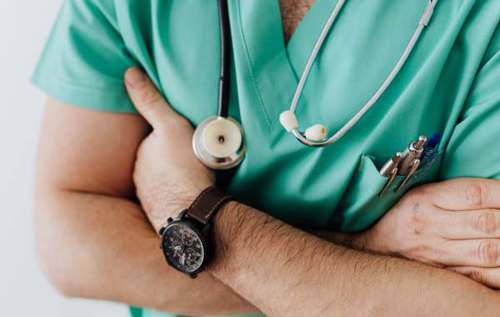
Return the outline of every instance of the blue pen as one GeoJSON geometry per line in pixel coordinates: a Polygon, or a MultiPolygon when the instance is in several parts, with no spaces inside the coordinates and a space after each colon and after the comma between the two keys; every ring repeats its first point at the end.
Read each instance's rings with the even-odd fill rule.
{"type": "Polygon", "coordinates": [[[425,145],[424,150],[422,157],[422,164],[421,168],[425,168],[429,166],[433,161],[436,157],[438,153],[438,145],[440,144],[442,137],[442,135],[438,133],[434,133],[425,145]]]}

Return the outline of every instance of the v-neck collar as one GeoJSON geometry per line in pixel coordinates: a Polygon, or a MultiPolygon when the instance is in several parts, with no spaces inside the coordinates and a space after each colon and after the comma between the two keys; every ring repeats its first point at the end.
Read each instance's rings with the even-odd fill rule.
{"type": "MultiPolygon", "coordinates": [[[[255,0],[253,1],[235,1],[237,12],[239,16],[239,24],[241,37],[257,92],[260,96],[266,121],[271,132],[282,128],[279,124],[279,114],[288,108],[300,76],[305,66],[307,59],[322,28],[327,19],[332,7],[336,4],[337,0],[317,0],[305,15],[286,45],[285,41],[279,0],[255,0]]],[[[306,100],[307,86],[303,92],[306,100]]]]}
{"type": "MultiPolygon", "coordinates": [[[[330,14],[332,9],[336,4],[338,0],[316,0],[312,7],[307,12],[291,36],[287,44],[284,44],[284,48],[287,52],[290,65],[296,74],[296,78],[300,77],[309,56],[320,34],[322,29],[330,14]]],[[[280,10],[278,10],[280,19],[282,18],[280,10]]],[[[284,32],[282,28],[281,32],[284,32]]]]}

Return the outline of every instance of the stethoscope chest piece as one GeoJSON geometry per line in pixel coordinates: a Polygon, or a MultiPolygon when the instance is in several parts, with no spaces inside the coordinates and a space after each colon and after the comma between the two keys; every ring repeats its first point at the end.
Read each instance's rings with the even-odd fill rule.
{"type": "Polygon", "coordinates": [[[242,128],[236,121],[230,118],[215,116],[208,118],[199,125],[195,131],[193,137],[193,149],[196,156],[204,165],[212,169],[219,170],[225,170],[233,168],[239,165],[244,158],[246,149],[244,142],[244,137],[242,128]]]}

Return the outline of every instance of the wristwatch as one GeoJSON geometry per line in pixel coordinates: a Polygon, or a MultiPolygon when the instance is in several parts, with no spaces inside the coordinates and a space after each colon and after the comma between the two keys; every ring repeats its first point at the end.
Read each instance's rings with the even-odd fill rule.
{"type": "Polygon", "coordinates": [[[189,208],[182,210],[177,218],[169,218],[166,225],[160,229],[161,241],[161,246],[166,260],[169,265],[177,270],[194,278],[205,269],[213,254],[212,220],[222,205],[231,199],[231,197],[213,186],[206,189],[197,197],[189,208]]]}

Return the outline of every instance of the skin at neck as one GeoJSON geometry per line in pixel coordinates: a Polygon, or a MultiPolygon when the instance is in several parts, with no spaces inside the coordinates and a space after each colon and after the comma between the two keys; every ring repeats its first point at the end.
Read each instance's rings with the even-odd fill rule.
{"type": "Polygon", "coordinates": [[[286,44],[287,43],[295,31],[297,27],[309,10],[314,4],[316,0],[280,0],[280,4],[284,35],[286,44]]]}

